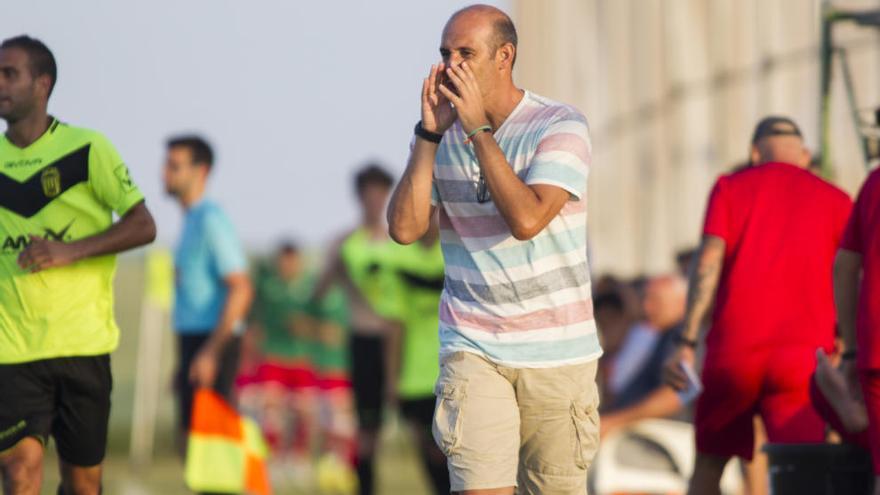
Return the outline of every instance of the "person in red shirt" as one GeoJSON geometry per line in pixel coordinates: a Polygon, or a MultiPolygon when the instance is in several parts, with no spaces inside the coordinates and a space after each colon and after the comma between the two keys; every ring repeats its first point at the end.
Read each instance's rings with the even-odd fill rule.
{"type": "Polygon", "coordinates": [[[868,418],[868,442],[871,448],[875,474],[875,494],[880,495],[880,170],[875,170],[867,179],[859,194],[834,264],[834,296],[838,314],[838,323],[846,348],[843,357],[842,370],[853,394],[862,396],[866,407],[868,418]]]}
{"type": "Polygon", "coordinates": [[[809,393],[810,378],[814,370],[816,348],[832,352],[836,322],[831,275],[834,257],[851,209],[851,201],[847,194],[807,170],[811,159],[796,123],[785,117],[767,117],[756,126],[752,141],[749,165],[718,179],[709,199],[701,245],[690,277],[688,307],[679,346],[665,367],[666,381],[677,391],[689,387],[684,367],[694,365],[700,321],[714,304],[711,328],[705,338],[705,355],[701,377],[703,392],[697,400],[695,419],[697,456],[689,494],[720,493],[719,483],[726,463],[734,456],[750,461],[754,444],[753,417],[760,414],[770,442],[788,443],[823,442],[825,425],[811,405],[809,393]]]}

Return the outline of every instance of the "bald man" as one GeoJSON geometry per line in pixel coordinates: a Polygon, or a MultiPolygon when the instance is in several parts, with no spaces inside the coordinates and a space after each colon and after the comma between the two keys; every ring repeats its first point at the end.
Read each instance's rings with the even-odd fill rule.
{"type": "MultiPolygon", "coordinates": [[[[630,377],[622,387],[605,405],[607,413],[602,413],[601,432],[603,437],[613,431],[626,427],[643,419],[670,417],[680,412],[684,405],[676,391],[662,381],[663,364],[675,350],[685,312],[687,289],[685,280],[680,275],[659,275],[651,278],[648,282],[642,304],[645,321],[639,328],[645,328],[651,342],[650,348],[639,357],[633,358],[638,361],[630,377]]],[[[625,366],[620,360],[628,359],[625,345],[617,360],[621,367],[625,366]]]]}
{"type": "Polygon", "coordinates": [[[434,438],[447,457],[453,492],[468,494],[513,494],[516,486],[524,494],[585,494],[586,474],[598,444],[596,362],[602,353],[592,312],[590,283],[586,255],[586,190],[591,151],[586,118],[575,109],[518,88],[511,77],[517,51],[517,33],[509,17],[497,9],[479,4],[454,13],[443,31],[440,49],[442,61],[432,67],[422,86],[421,121],[417,124],[408,167],[392,198],[388,213],[391,236],[400,243],[413,243],[426,233],[435,210],[439,215],[446,277],[440,304],[440,375],[435,390],[434,438]]]}
{"type": "Polygon", "coordinates": [[[691,273],[687,312],[678,350],[666,365],[666,380],[675,388],[684,389],[687,382],[681,363],[693,366],[700,322],[714,301],[713,322],[704,342],[706,347],[702,376],[704,391],[697,401],[695,421],[697,458],[689,491],[691,495],[717,494],[724,467],[732,456],[752,460],[754,440],[753,417],[760,414],[770,443],[808,443],[824,441],[824,423],[810,404],[809,385],[817,348],[833,351],[836,318],[831,275],[833,262],[852,204],[847,194],[808,171],[810,157],[797,124],[785,117],[767,117],[756,126],[750,151],[751,165],[718,179],[710,196],[697,262],[691,273]]]}

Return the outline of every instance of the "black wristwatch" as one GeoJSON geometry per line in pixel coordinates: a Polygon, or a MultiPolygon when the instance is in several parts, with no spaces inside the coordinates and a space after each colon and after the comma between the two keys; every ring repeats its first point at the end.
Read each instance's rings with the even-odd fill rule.
{"type": "Polygon", "coordinates": [[[676,339],[676,343],[680,346],[686,346],[694,349],[698,346],[698,342],[696,340],[692,340],[687,338],[680,334],[676,339]]]}
{"type": "Polygon", "coordinates": [[[427,141],[432,142],[438,144],[441,142],[443,135],[425,130],[422,126],[422,122],[420,120],[415,126],[414,131],[415,135],[427,141]]]}
{"type": "Polygon", "coordinates": [[[852,360],[856,359],[857,355],[857,354],[856,350],[847,350],[841,354],[841,359],[844,360],[852,360]]]}

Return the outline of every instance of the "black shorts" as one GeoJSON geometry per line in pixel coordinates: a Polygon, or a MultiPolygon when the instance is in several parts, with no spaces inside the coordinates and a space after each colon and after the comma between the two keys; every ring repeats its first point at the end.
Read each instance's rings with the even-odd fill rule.
{"type": "MultiPolygon", "coordinates": [[[[175,378],[175,387],[178,403],[178,425],[181,431],[189,431],[193,401],[195,389],[189,379],[189,370],[196,355],[211,335],[209,333],[190,335],[178,334],[178,366],[175,378]]],[[[234,337],[227,342],[219,358],[217,374],[213,388],[217,392],[233,405],[233,388],[238,370],[240,358],[240,337],[234,337]]]]}
{"type": "Polygon", "coordinates": [[[402,399],[400,402],[400,411],[402,417],[416,426],[431,432],[436,402],[435,396],[428,396],[424,398],[410,399],[402,399]]]}
{"type": "Polygon", "coordinates": [[[55,358],[22,363],[0,365],[0,451],[9,449],[26,437],[37,437],[45,446],[50,436],[55,439],[59,456],[64,462],[77,466],[89,467],[100,464],[105,457],[108,425],[111,401],[112,380],[109,355],[55,358]]]}
{"type": "Polygon", "coordinates": [[[359,335],[353,332],[349,340],[351,361],[351,377],[359,428],[374,430],[379,428],[381,424],[385,389],[384,340],[382,336],[366,335],[359,335]]]}

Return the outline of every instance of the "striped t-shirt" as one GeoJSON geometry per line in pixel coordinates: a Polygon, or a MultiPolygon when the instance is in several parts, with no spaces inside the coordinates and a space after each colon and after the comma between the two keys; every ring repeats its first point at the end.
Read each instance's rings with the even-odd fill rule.
{"type": "Polygon", "coordinates": [[[602,353],[593,316],[587,254],[587,221],[586,190],[591,151],[586,118],[576,109],[526,91],[521,101],[494,135],[514,171],[527,185],[548,184],[568,190],[571,197],[558,216],[534,238],[524,241],[517,240],[489,197],[487,188],[481,185],[481,176],[473,145],[464,143],[466,136],[458,122],[446,132],[436,154],[432,202],[439,207],[442,248],[446,265],[446,281],[440,304],[440,356],[457,351],[477,353],[500,365],[525,368],[551,367],[588,362],[597,359],[602,353]]]}

